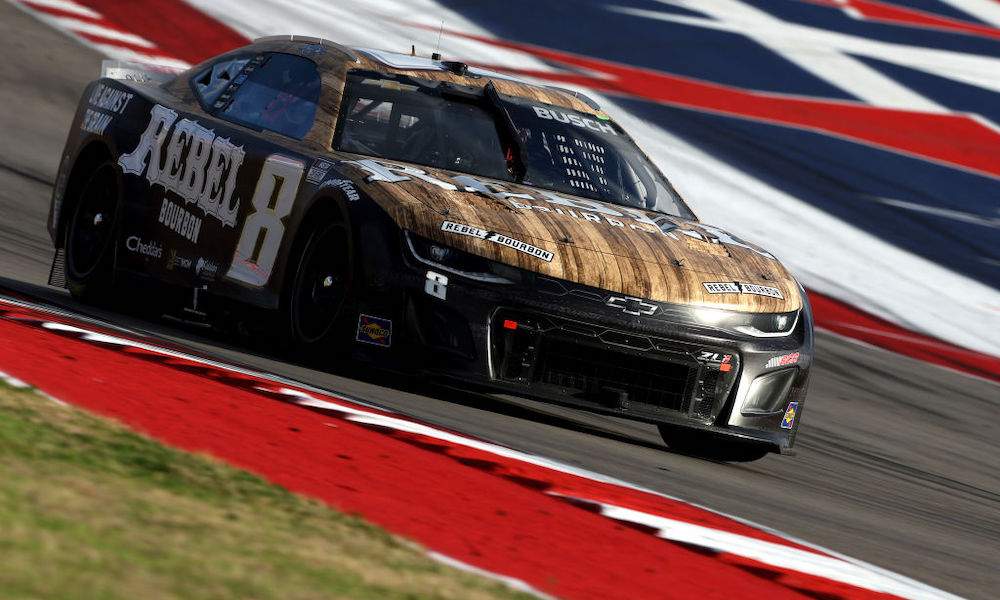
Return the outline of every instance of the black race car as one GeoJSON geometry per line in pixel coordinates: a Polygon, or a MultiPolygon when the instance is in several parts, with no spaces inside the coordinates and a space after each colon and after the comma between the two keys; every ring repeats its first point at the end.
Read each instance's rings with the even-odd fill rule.
{"type": "Polygon", "coordinates": [[[71,128],[55,186],[48,225],[56,249],[52,280],[62,280],[76,298],[95,300],[117,295],[124,281],[153,280],[164,285],[130,287],[132,293],[162,296],[161,289],[183,290],[191,314],[200,312],[198,301],[252,308],[293,343],[327,353],[331,365],[351,357],[506,392],[655,423],[673,449],[730,460],[748,460],[791,447],[803,408],[813,347],[812,317],[805,293],[773,255],[713,226],[700,223],[668,181],[618,125],[581,93],[533,84],[459,62],[345,47],[315,38],[285,36],[261,40],[175,75],[118,66],[86,87],[71,128]]]}

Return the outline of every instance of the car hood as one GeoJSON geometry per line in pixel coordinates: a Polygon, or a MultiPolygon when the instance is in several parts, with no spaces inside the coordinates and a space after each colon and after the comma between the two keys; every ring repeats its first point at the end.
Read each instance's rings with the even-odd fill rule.
{"type": "Polygon", "coordinates": [[[802,307],[799,289],[791,275],[771,254],[716,227],[653,212],[629,208],[521,185],[436,170],[367,159],[339,162],[342,172],[389,214],[400,227],[441,244],[519,268],[640,299],[751,312],[786,312],[802,307]]]}

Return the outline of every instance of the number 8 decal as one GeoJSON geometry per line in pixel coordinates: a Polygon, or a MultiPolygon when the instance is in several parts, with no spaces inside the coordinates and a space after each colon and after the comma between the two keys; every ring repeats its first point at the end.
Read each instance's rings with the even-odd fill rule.
{"type": "Polygon", "coordinates": [[[292,158],[275,154],[265,160],[252,200],[252,212],[247,216],[227,277],[248,283],[255,286],[264,286],[269,281],[285,231],[283,220],[292,210],[304,169],[304,163],[292,158]]]}

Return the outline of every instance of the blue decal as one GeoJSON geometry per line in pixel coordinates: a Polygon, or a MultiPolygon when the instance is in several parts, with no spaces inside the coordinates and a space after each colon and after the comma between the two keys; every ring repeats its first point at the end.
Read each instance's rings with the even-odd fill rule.
{"type": "Polygon", "coordinates": [[[790,402],[784,414],[781,424],[781,428],[791,429],[797,414],[798,402],[790,402]]]}
{"type": "Polygon", "coordinates": [[[392,320],[375,317],[369,315],[361,314],[359,320],[356,341],[386,347],[391,347],[392,324],[392,320]]]}

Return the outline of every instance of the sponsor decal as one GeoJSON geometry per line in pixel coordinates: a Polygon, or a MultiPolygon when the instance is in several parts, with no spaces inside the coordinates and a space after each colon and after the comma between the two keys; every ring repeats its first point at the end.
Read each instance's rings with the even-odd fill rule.
{"type": "Polygon", "coordinates": [[[340,189],[346,194],[348,201],[356,201],[360,199],[360,196],[351,181],[344,179],[332,179],[323,182],[320,186],[320,189],[331,187],[335,187],[340,189]]]}
{"type": "Polygon", "coordinates": [[[340,161],[337,165],[354,165],[370,173],[364,180],[367,184],[376,181],[390,183],[398,183],[417,179],[449,191],[455,191],[459,189],[456,185],[438,179],[428,174],[423,170],[411,166],[368,159],[364,159],[356,161],[340,161]]]}
{"type": "Polygon", "coordinates": [[[123,114],[134,94],[107,85],[103,83],[97,83],[88,100],[90,105],[101,110],[117,114],[123,114]]]}
{"type": "Polygon", "coordinates": [[[165,198],[162,201],[158,219],[160,223],[194,243],[197,244],[202,224],[202,219],[197,217],[180,206],[165,198]]]}
{"type": "Polygon", "coordinates": [[[447,232],[478,238],[511,248],[518,251],[535,257],[550,263],[555,255],[551,252],[516,239],[494,232],[471,226],[449,221],[444,221],[440,230],[447,232]]]}
{"type": "Polygon", "coordinates": [[[356,341],[386,347],[391,347],[392,321],[388,319],[384,319],[360,313],[356,341]]]}
{"type": "Polygon", "coordinates": [[[583,117],[579,115],[567,113],[551,109],[533,106],[534,112],[538,118],[548,120],[553,120],[564,123],[568,123],[581,128],[585,128],[605,133],[609,133],[616,136],[618,135],[613,126],[609,123],[583,117]]]}
{"type": "Polygon", "coordinates": [[[332,165],[330,161],[322,159],[316,159],[306,174],[306,181],[315,184],[319,184],[326,176],[332,165]]]}
{"type": "Polygon", "coordinates": [[[703,284],[707,291],[713,294],[733,293],[740,294],[740,288],[738,284],[734,282],[707,282],[703,284]]]}
{"type": "Polygon", "coordinates": [[[613,296],[605,302],[607,306],[620,309],[626,314],[637,316],[640,315],[653,315],[659,307],[657,305],[644,301],[643,299],[631,297],[621,297],[613,296]]]}
{"type": "Polygon", "coordinates": [[[535,194],[513,193],[501,183],[482,181],[468,175],[458,175],[449,178],[459,185],[431,176],[425,171],[412,166],[368,159],[353,161],[340,161],[337,165],[354,165],[369,173],[363,180],[367,183],[375,182],[398,183],[417,179],[449,191],[456,191],[492,197],[504,202],[517,211],[527,211],[534,210],[592,223],[597,226],[624,228],[650,234],[659,234],[677,240],[683,235],[712,244],[722,244],[744,248],[771,260],[777,260],[772,254],[748,244],[721,229],[706,224],[678,221],[673,217],[659,213],[647,213],[635,208],[606,204],[593,200],[564,196],[555,192],[540,189],[532,190],[535,194]]]}
{"type": "Polygon", "coordinates": [[[784,298],[779,289],[774,287],[755,284],[749,284],[743,283],[740,284],[742,293],[766,296],[784,300],[784,298]]]}
{"type": "Polygon", "coordinates": [[[116,115],[123,114],[134,94],[100,83],[95,86],[88,100],[91,108],[87,108],[81,120],[80,130],[98,135],[103,135],[106,129],[116,115]]]}
{"type": "Polygon", "coordinates": [[[773,368],[783,366],[793,365],[797,363],[800,356],[799,352],[792,353],[780,356],[776,356],[772,358],[766,363],[765,368],[773,368]]]}
{"type": "Polygon", "coordinates": [[[195,274],[201,279],[209,281],[216,280],[219,267],[218,263],[201,257],[199,257],[195,266],[195,274]]]}
{"type": "Polygon", "coordinates": [[[232,198],[236,185],[237,177],[245,156],[244,147],[233,144],[229,139],[216,136],[213,130],[201,126],[198,122],[186,118],[177,121],[178,113],[157,103],[151,110],[149,122],[135,149],[121,156],[118,162],[125,173],[145,176],[151,185],[159,185],[183,199],[186,204],[197,204],[204,215],[216,218],[225,226],[234,226],[240,203],[232,198]]]}
{"type": "Polygon", "coordinates": [[[780,290],[774,287],[737,282],[704,282],[703,285],[708,292],[712,294],[725,294],[729,293],[738,294],[748,294],[766,296],[784,300],[780,290]]]}
{"type": "Polygon", "coordinates": [[[107,127],[113,119],[113,115],[107,114],[97,110],[87,108],[81,122],[80,129],[86,132],[98,135],[103,135],[107,127]]]}
{"type": "Polygon", "coordinates": [[[723,372],[729,372],[732,368],[732,355],[703,350],[698,352],[698,360],[701,362],[716,366],[723,372]]]}
{"type": "Polygon", "coordinates": [[[783,416],[780,427],[786,429],[791,429],[794,423],[796,417],[798,404],[797,402],[790,402],[783,416]]]}
{"type": "Polygon", "coordinates": [[[136,253],[151,258],[160,259],[163,255],[163,248],[154,241],[144,242],[139,236],[131,236],[126,239],[126,248],[131,252],[136,253]]]}
{"type": "Polygon", "coordinates": [[[304,45],[299,47],[299,53],[304,56],[315,56],[324,54],[326,51],[325,47],[320,44],[314,44],[310,45],[304,45]]]}
{"type": "Polygon", "coordinates": [[[177,268],[187,270],[191,269],[193,262],[191,259],[178,254],[177,250],[172,249],[168,251],[168,256],[167,269],[170,270],[177,268]]]}

